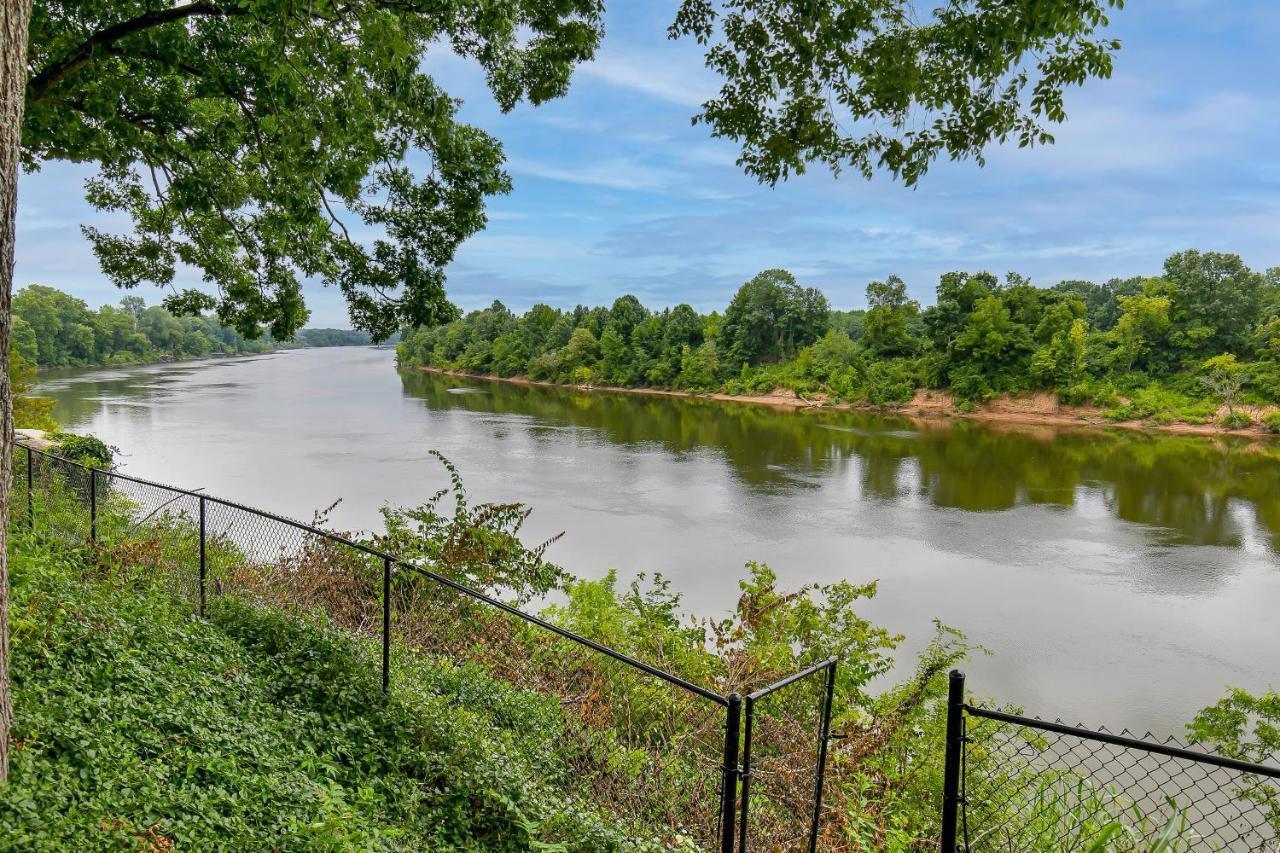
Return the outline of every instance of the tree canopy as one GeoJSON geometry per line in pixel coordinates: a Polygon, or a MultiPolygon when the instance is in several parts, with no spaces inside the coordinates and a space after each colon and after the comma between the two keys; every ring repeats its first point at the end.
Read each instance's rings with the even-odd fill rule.
{"type": "Polygon", "coordinates": [[[1066,119],[1064,89],[1092,78],[1109,78],[1119,40],[1096,35],[1124,0],[943,0],[924,15],[911,0],[682,0],[671,35],[692,36],[707,47],[706,64],[724,81],[718,96],[704,104],[696,120],[743,146],[739,165],[764,183],[774,184],[818,161],[837,172],[849,167],[869,178],[879,168],[914,186],[939,154],[982,162],[987,144],[1015,140],[1021,148],[1054,141],[1046,126],[1066,119]]]}
{"type": "Polygon", "coordinates": [[[420,4],[386,0],[191,0],[177,4],[147,0],[41,0],[32,10],[22,158],[28,169],[52,158],[95,163],[100,171],[88,186],[88,201],[101,210],[125,212],[133,222],[132,234],[85,229],[105,273],[120,287],[173,282],[180,264],[196,268],[218,295],[190,288],[166,298],[165,306],[181,313],[214,308],[222,322],[251,337],[264,329],[285,340],[306,321],[300,280],[312,276],[342,288],[354,323],[382,338],[403,326],[449,320],[452,310],[444,294],[444,271],[459,244],[485,225],[484,198],[510,189],[497,139],[456,119],[457,103],[420,67],[427,50],[448,48],[481,64],[498,105],[509,110],[522,100],[538,103],[565,93],[573,65],[592,56],[602,32],[598,0],[513,0],[492,4],[420,4]]]}
{"type": "MultiPolygon", "coordinates": [[[[222,322],[251,337],[266,329],[278,339],[288,339],[307,320],[300,283],[310,277],[341,288],[355,326],[383,339],[399,328],[451,320],[455,310],[445,296],[445,271],[460,243],[485,225],[485,197],[511,189],[498,139],[457,119],[457,102],[421,66],[424,55],[446,49],[479,63],[502,110],[563,95],[575,65],[592,58],[602,35],[602,0],[510,0],[481,4],[424,4],[394,0],[321,0],[303,5],[287,0],[39,0],[32,10],[21,159],[27,169],[58,158],[97,165],[86,195],[95,208],[127,214],[134,227],[124,234],[85,228],[104,271],[120,287],[173,284],[181,267],[197,269],[207,286],[168,294],[164,305],[177,313],[214,309],[222,322]]],[[[669,35],[696,39],[724,86],[695,119],[742,144],[741,166],[771,184],[815,161],[871,174],[877,165],[913,185],[938,153],[980,159],[986,144],[1016,139],[1021,146],[1051,141],[1044,125],[1064,119],[1063,88],[1109,74],[1117,41],[1095,36],[1122,0],[1067,0],[1007,2],[951,0],[920,17],[906,0],[683,0],[669,35]],[[866,120],[876,128],[865,133],[845,130],[866,120]]]]}

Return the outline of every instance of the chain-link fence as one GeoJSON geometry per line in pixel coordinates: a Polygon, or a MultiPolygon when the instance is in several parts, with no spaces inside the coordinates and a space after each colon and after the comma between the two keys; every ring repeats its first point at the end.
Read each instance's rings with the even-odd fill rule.
{"type": "Polygon", "coordinates": [[[1278,851],[1276,829],[1280,822],[1280,763],[1257,764],[1216,755],[1196,744],[1185,745],[1176,739],[1068,725],[965,703],[963,674],[952,672],[942,825],[943,851],[1136,851],[1163,850],[1278,851]]]}
{"type": "Polygon", "coordinates": [[[606,813],[636,838],[657,847],[733,851],[738,843],[769,850],[816,849],[835,663],[833,659],[750,695],[746,701],[746,726],[756,726],[756,765],[749,768],[749,736],[743,728],[743,703],[737,694],[722,695],[609,648],[422,566],[402,561],[357,538],[214,497],[84,465],[20,445],[13,467],[15,519],[73,545],[90,543],[104,566],[143,572],[160,579],[201,617],[230,602],[324,615],[360,638],[382,672],[384,689],[419,690],[429,678],[423,667],[468,667],[476,676],[465,683],[511,685],[543,696],[556,725],[529,727],[530,736],[546,739],[531,752],[548,757],[536,770],[542,783],[567,793],[573,802],[606,813]],[[746,823],[752,805],[757,807],[749,834],[746,823]]]}

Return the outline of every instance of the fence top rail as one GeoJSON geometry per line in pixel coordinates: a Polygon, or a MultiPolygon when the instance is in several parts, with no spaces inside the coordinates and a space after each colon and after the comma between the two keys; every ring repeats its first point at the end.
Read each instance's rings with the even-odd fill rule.
{"type": "Polygon", "coordinates": [[[820,671],[830,668],[837,662],[838,658],[833,656],[825,660],[790,675],[772,684],[748,694],[746,698],[753,702],[753,703],[791,684],[808,677],[820,671]]]}
{"type": "Polygon", "coordinates": [[[1157,754],[1275,779],[1280,779],[1280,768],[1145,740],[1069,725],[1059,722],[1052,722],[964,704],[963,711],[972,716],[1064,735],[1157,754]]]}
{"type": "MultiPolygon", "coordinates": [[[[65,464],[101,473],[106,476],[193,497],[272,520],[327,539],[386,561],[397,567],[407,569],[574,642],[722,706],[729,706],[729,700],[720,694],[657,668],[503,602],[485,593],[335,533],[273,513],[195,491],[184,489],[106,469],[99,469],[17,442],[18,446],[65,464]]],[[[830,664],[834,658],[815,667],[811,667],[769,688],[769,692],[830,664]]]]}

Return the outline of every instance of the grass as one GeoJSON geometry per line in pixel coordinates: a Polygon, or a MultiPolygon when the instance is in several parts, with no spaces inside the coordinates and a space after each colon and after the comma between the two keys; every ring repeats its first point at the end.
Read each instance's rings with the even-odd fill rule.
{"type": "Polygon", "coordinates": [[[207,621],[195,618],[145,573],[102,570],[89,553],[20,532],[12,539],[14,737],[11,781],[0,793],[0,848],[29,850],[165,850],[171,848],[354,850],[615,850],[654,847],[549,782],[566,774],[552,745],[563,734],[558,704],[493,679],[477,669],[408,658],[398,661],[397,689],[383,697],[376,655],[370,646],[322,620],[229,602],[215,603],[207,621]]]}

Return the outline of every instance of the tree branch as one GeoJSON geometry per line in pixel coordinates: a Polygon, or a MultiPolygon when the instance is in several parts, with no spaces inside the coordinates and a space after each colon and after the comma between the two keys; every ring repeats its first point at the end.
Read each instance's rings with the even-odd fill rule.
{"type": "Polygon", "coordinates": [[[63,58],[47,66],[31,78],[27,86],[27,100],[32,103],[41,101],[55,88],[66,79],[92,62],[97,51],[113,46],[119,40],[147,29],[194,17],[209,16],[235,16],[249,14],[247,8],[222,5],[214,0],[197,0],[184,5],[148,12],[135,18],[117,23],[93,34],[63,58]]]}

